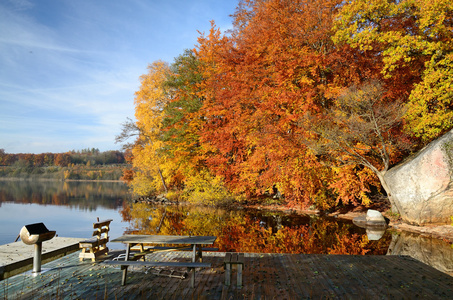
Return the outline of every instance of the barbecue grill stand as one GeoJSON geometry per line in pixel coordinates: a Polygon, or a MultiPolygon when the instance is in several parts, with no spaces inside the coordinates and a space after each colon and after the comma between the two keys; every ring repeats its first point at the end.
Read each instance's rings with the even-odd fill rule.
{"type": "Polygon", "coordinates": [[[20,232],[20,237],[23,242],[28,245],[34,245],[33,268],[32,274],[36,274],[41,273],[41,262],[42,246],[42,242],[52,239],[55,235],[57,231],[49,231],[43,223],[37,223],[33,224],[25,225],[20,232]]]}

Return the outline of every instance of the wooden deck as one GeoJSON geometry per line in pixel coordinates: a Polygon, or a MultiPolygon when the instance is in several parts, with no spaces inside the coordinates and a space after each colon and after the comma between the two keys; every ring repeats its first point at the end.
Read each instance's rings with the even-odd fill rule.
{"type": "MultiPolygon", "coordinates": [[[[42,266],[53,269],[35,277],[23,273],[0,282],[0,299],[227,299],[414,299],[453,299],[453,277],[406,256],[362,256],[283,254],[245,254],[245,268],[243,272],[243,287],[238,289],[234,270],[231,286],[224,286],[223,253],[212,252],[203,254],[204,262],[212,263],[213,268],[197,270],[194,289],[190,288],[190,277],[183,279],[165,277],[152,274],[151,270],[146,273],[144,269],[129,269],[126,287],[121,286],[121,269],[89,261],[79,262],[76,252],[42,266]]],[[[147,255],[147,260],[154,260],[158,259],[183,261],[190,260],[191,252],[161,252],[147,255]]]]}
{"type": "MultiPolygon", "coordinates": [[[[0,280],[4,279],[31,269],[33,268],[34,245],[25,245],[22,241],[1,245],[0,246],[0,280]]],[[[41,258],[42,264],[46,263],[78,250],[79,250],[79,241],[83,239],[77,238],[56,237],[42,243],[42,254],[41,258]]]]}

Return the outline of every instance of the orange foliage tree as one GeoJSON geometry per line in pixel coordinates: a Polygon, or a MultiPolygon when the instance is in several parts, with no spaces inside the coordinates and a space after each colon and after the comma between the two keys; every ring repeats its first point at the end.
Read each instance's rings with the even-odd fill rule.
{"type": "Polygon", "coordinates": [[[358,86],[352,86],[339,96],[334,106],[326,112],[326,117],[324,121],[311,126],[319,135],[318,140],[312,143],[314,150],[321,156],[324,161],[333,161],[332,167],[342,167],[340,171],[341,177],[348,179],[346,181],[340,180],[342,186],[332,185],[338,190],[344,190],[345,186],[352,188],[348,182],[353,182],[364,203],[368,201],[366,193],[368,177],[374,174],[378,179],[386,192],[394,210],[397,211],[397,207],[393,203],[389,187],[384,177],[392,162],[400,160],[400,154],[409,149],[412,144],[402,132],[404,105],[401,100],[390,99],[385,95],[385,91],[381,83],[374,81],[358,86]],[[354,170],[354,176],[362,180],[356,181],[346,174],[345,170],[354,170]],[[366,170],[361,170],[358,166],[366,167],[366,170]]]}
{"type": "Polygon", "coordinates": [[[208,34],[200,34],[196,48],[179,56],[153,83],[154,89],[149,89],[145,82],[152,74],[142,77],[143,86],[136,98],[137,126],[144,128],[135,147],[133,164],[142,175],[148,172],[156,181],[158,169],[171,188],[184,189],[203,198],[210,194],[226,195],[224,188],[235,194],[250,197],[282,193],[290,205],[307,207],[314,204],[321,209],[328,209],[340,203],[368,204],[371,187],[381,185],[387,190],[382,177],[389,168],[405,157],[412,145],[420,146],[452,127],[451,66],[452,4],[445,0],[402,1],[282,0],[241,0],[233,17],[233,29],[223,34],[213,23],[208,34]],[[364,95],[368,82],[379,82],[381,91],[371,100],[364,95]],[[150,106],[157,93],[161,101],[150,106]],[[407,137],[407,131],[420,139],[407,137]],[[375,127],[372,123],[377,120],[382,123],[375,127]]]}
{"type": "MultiPolygon", "coordinates": [[[[334,98],[343,87],[355,80],[360,81],[362,75],[350,70],[368,59],[350,59],[348,68],[343,53],[331,42],[333,18],[341,1],[321,0],[317,1],[241,1],[234,18],[234,29],[229,36],[221,36],[219,31],[214,25],[208,36],[200,36],[197,54],[204,63],[204,94],[206,98],[201,109],[206,122],[201,133],[201,140],[211,151],[206,160],[212,171],[223,176],[229,187],[236,192],[257,195],[279,190],[294,205],[308,206],[314,202],[321,208],[327,208],[335,204],[330,201],[333,190],[327,183],[335,180],[336,173],[324,166],[304,142],[314,136],[307,123],[314,121],[308,115],[322,116],[321,112],[330,106],[334,98]],[[346,75],[340,74],[347,68],[346,75]]],[[[365,67],[362,72],[366,75],[369,69],[365,67]]],[[[355,198],[360,195],[353,195],[348,198],[355,198]]]]}

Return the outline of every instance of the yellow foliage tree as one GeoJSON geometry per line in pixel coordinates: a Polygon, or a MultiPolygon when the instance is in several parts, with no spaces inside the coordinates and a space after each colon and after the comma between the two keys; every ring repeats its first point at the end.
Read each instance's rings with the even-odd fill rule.
{"type": "Polygon", "coordinates": [[[135,174],[131,184],[134,192],[139,195],[148,195],[154,191],[167,190],[165,179],[167,171],[161,168],[165,163],[165,158],[161,151],[163,144],[159,137],[162,128],[163,110],[171,98],[170,92],[165,89],[164,84],[170,70],[167,63],[160,61],[156,61],[148,66],[148,73],[141,76],[141,87],[135,94],[135,108],[136,126],[139,132],[138,138],[132,150],[133,158],[133,166],[135,174]]]}
{"type": "Polygon", "coordinates": [[[453,83],[453,2],[449,0],[403,0],[399,1],[385,0],[355,0],[345,2],[339,14],[335,25],[336,33],[333,39],[338,43],[345,43],[364,52],[371,51],[376,51],[376,56],[381,58],[383,65],[381,72],[384,78],[390,78],[394,81],[400,69],[405,73],[413,73],[421,78],[415,82],[408,99],[406,118],[407,123],[406,128],[426,143],[436,138],[453,127],[453,91],[452,87],[453,83]]]}

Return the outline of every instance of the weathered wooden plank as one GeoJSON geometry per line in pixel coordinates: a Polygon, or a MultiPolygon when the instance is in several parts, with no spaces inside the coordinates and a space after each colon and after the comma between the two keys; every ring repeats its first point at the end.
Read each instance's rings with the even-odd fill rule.
{"type": "MultiPolygon", "coordinates": [[[[77,252],[44,265],[43,268],[51,268],[51,270],[36,277],[21,274],[0,282],[0,299],[59,299],[189,299],[193,298],[214,299],[316,299],[324,298],[339,299],[412,298],[439,299],[453,299],[453,281],[452,277],[414,260],[405,257],[389,256],[304,255],[300,254],[260,254],[246,253],[244,261],[243,287],[239,290],[234,283],[228,287],[224,285],[223,253],[206,253],[204,262],[211,263],[213,267],[196,270],[196,288],[190,288],[190,278],[181,279],[158,276],[138,270],[129,272],[128,285],[120,287],[121,269],[110,266],[106,267],[97,262],[79,262],[77,252]]],[[[148,261],[190,261],[192,252],[153,253],[146,256],[148,261]]]]}
{"type": "Polygon", "coordinates": [[[339,268],[334,264],[332,264],[329,258],[324,259],[318,255],[313,257],[315,263],[317,267],[316,272],[323,278],[322,280],[326,285],[326,296],[333,297],[345,297],[349,294],[350,282],[344,274],[344,269],[339,268]],[[345,279],[345,285],[338,285],[338,278],[345,279]]]}
{"type": "Polygon", "coordinates": [[[342,292],[344,293],[345,297],[352,298],[360,298],[360,286],[366,285],[364,278],[356,272],[356,270],[350,266],[348,258],[351,258],[347,255],[335,255],[330,258],[326,258],[332,266],[332,270],[333,274],[329,274],[329,276],[334,277],[335,283],[336,285],[341,287],[342,292]]]}
{"type": "MultiPolygon", "coordinates": [[[[177,297],[178,291],[181,295],[181,291],[185,289],[189,290],[190,275],[187,271],[188,277],[184,280],[173,278],[172,277],[170,282],[167,277],[159,277],[158,279],[160,284],[162,288],[159,294],[161,294],[163,298],[170,298],[177,297]]],[[[150,256],[150,259],[158,260],[171,261],[169,260],[189,261],[192,259],[191,252],[187,250],[187,252],[176,253],[174,252],[168,255],[164,253],[159,253],[154,256],[150,256]]]]}
{"type": "Polygon", "coordinates": [[[276,258],[282,254],[267,254],[267,260],[264,267],[267,272],[266,271],[265,282],[265,295],[269,294],[274,295],[278,295],[279,293],[278,285],[277,284],[279,283],[280,269],[281,269],[276,258]]]}
{"type": "Polygon", "coordinates": [[[110,265],[133,266],[156,267],[170,267],[193,268],[205,268],[212,267],[210,263],[188,262],[172,262],[166,261],[168,262],[162,261],[155,262],[145,261],[125,261],[118,260],[114,261],[105,261],[102,263],[110,265]]]}
{"type": "MultiPolygon", "coordinates": [[[[279,263],[277,264],[281,265],[280,278],[281,282],[280,287],[280,289],[286,289],[287,294],[284,298],[288,298],[290,293],[291,293],[290,289],[294,289],[294,287],[298,285],[297,284],[293,277],[288,273],[288,256],[286,255],[282,255],[278,256],[279,263]]],[[[297,298],[301,298],[300,294],[297,298]]]]}
{"type": "Polygon", "coordinates": [[[215,270],[218,269],[218,270],[222,268],[221,262],[220,265],[218,260],[216,261],[211,257],[205,257],[203,261],[211,264],[212,266],[209,272],[197,272],[196,282],[195,285],[195,289],[193,289],[193,294],[196,295],[201,295],[206,291],[209,295],[213,283],[217,285],[218,283],[215,278],[216,274],[215,270]]]}
{"type": "Polygon", "coordinates": [[[101,228],[105,226],[109,226],[110,224],[113,220],[114,219],[109,219],[105,220],[93,223],[93,228],[101,228]]]}
{"type": "MultiPolygon", "coordinates": [[[[0,245],[0,280],[10,277],[28,270],[32,269],[33,265],[34,245],[27,245],[20,241],[18,242],[11,243],[4,245],[0,245]]],[[[78,242],[82,239],[76,238],[55,237],[52,239],[42,243],[42,253],[41,260],[42,264],[53,260],[78,250],[78,242]]]]}
{"type": "Polygon", "coordinates": [[[407,290],[419,295],[427,295],[431,294],[434,297],[443,297],[444,293],[443,290],[453,290],[453,281],[452,277],[445,277],[443,273],[412,258],[407,256],[385,256],[381,259],[386,263],[380,264],[387,267],[391,272],[386,273],[393,291],[398,290],[406,293],[407,290]],[[406,275],[410,272],[411,276],[406,275]],[[426,294],[427,289],[430,293],[426,294]]]}
{"type": "MultiPolygon", "coordinates": [[[[385,256],[377,256],[375,257],[371,257],[368,259],[360,261],[360,265],[356,266],[357,272],[365,281],[363,286],[369,286],[373,282],[375,275],[374,273],[380,273],[381,275],[387,273],[382,269],[382,265],[378,263],[384,261],[385,256]]],[[[397,287],[397,285],[392,286],[393,280],[388,278],[387,276],[381,276],[379,284],[375,284],[370,290],[372,290],[377,294],[381,294],[385,295],[389,297],[398,298],[405,298],[405,291],[397,287]]],[[[398,273],[394,274],[398,276],[398,273]]]]}
{"type": "MultiPolygon", "coordinates": [[[[144,288],[144,293],[148,293],[150,295],[154,298],[158,299],[162,298],[162,291],[165,291],[165,288],[170,287],[172,286],[170,284],[174,283],[173,278],[162,277],[160,276],[156,276],[152,274],[152,269],[154,268],[148,268],[148,274],[143,279],[142,287],[144,288]]],[[[159,261],[156,259],[149,259],[149,256],[147,256],[146,261],[159,261]]],[[[132,281],[130,281],[130,284],[135,283],[132,281]]]]}
{"type": "MultiPolygon", "coordinates": [[[[256,297],[260,298],[261,297],[265,297],[265,294],[262,288],[262,287],[266,288],[266,278],[265,276],[267,272],[266,267],[267,255],[265,254],[260,254],[260,259],[256,260],[253,260],[251,267],[251,268],[256,271],[252,272],[255,274],[253,282],[251,286],[252,290],[247,290],[248,293],[255,296],[256,297]]],[[[233,291],[235,291],[236,290],[235,285],[231,285],[233,286],[233,291]]]]}
{"type": "Polygon", "coordinates": [[[210,245],[214,243],[217,237],[213,236],[184,236],[162,235],[125,235],[112,240],[112,242],[143,244],[185,244],[210,245]]]}

